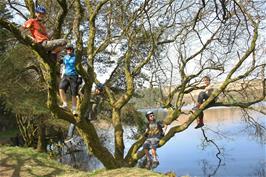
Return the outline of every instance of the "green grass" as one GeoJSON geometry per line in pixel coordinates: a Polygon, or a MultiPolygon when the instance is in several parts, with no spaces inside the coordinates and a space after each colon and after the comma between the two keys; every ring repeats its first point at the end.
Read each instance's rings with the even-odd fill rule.
{"type": "Polygon", "coordinates": [[[36,177],[37,176],[55,177],[55,176],[60,177],[73,177],[71,176],[80,177],[84,177],[88,176],[97,177],[133,177],[131,176],[138,177],[161,177],[166,175],[153,172],[145,169],[135,168],[123,168],[112,170],[106,170],[102,169],[91,172],[86,172],[75,169],[67,165],[60,164],[60,163],[54,160],[50,159],[48,155],[44,153],[39,153],[34,150],[30,148],[12,147],[4,146],[0,146],[0,172],[1,176],[19,176],[36,177]]]}
{"type": "Polygon", "coordinates": [[[68,166],[60,164],[57,162],[53,160],[49,159],[48,155],[44,153],[38,153],[32,149],[31,148],[9,147],[3,146],[0,150],[1,157],[0,159],[1,165],[0,169],[0,173],[3,173],[4,176],[62,176],[65,174],[75,174],[75,176],[84,176],[88,175],[84,172],[81,172],[74,169],[68,166]]]}

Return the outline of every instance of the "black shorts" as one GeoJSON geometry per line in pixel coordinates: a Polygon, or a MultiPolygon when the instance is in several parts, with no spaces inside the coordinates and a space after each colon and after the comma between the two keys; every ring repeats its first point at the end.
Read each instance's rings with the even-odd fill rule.
{"type": "Polygon", "coordinates": [[[64,90],[66,92],[69,86],[70,86],[71,94],[73,96],[77,96],[78,94],[78,86],[79,86],[77,82],[78,78],[78,76],[77,75],[71,76],[64,75],[60,83],[59,88],[60,89],[64,90]]]}

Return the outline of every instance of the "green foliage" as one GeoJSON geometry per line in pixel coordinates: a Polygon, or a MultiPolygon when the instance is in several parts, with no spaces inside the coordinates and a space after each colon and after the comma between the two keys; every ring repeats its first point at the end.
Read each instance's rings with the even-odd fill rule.
{"type": "Polygon", "coordinates": [[[14,129],[16,126],[16,119],[15,114],[10,110],[12,109],[7,108],[6,105],[5,101],[1,96],[0,98],[0,131],[5,131],[10,129],[14,129]]]}
{"type": "Polygon", "coordinates": [[[139,133],[143,132],[145,129],[145,122],[142,114],[136,110],[135,105],[131,103],[130,103],[126,105],[122,110],[121,116],[123,120],[124,124],[132,126],[136,126],[139,133]]]}
{"type": "Polygon", "coordinates": [[[46,89],[42,82],[40,82],[42,76],[41,76],[39,71],[39,67],[34,61],[36,60],[31,50],[22,45],[18,45],[13,49],[8,50],[1,58],[0,63],[0,79],[2,82],[0,87],[0,91],[1,95],[5,98],[7,103],[16,113],[21,114],[43,114],[48,112],[45,105],[46,101],[46,95],[45,91],[46,89]]]}
{"type": "Polygon", "coordinates": [[[139,90],[136,92],[136,96],[132,98],[131,102],[136,104],[136,109],[149,108],[156,108],[160,107],[160,99],[161,95],[160,90],[159,88],[146,88],[148,89],[139,90]]]}
{"type": "MultiPolygon", "coordinates": [[[[10,42],[8,42],[11,37],[11,33],[7,30],[0,26],[0,56],[5,52],[10,44],[10,42]]],[[[7,19],[11,19],[12,17],[10,13],[6,8],[5,4],[4,3],[0,3],[0,18],[7,19]]]]}

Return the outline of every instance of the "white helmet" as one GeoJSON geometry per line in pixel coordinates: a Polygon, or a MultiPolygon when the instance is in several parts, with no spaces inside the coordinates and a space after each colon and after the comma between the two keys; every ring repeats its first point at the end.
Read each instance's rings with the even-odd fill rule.
{"type": "Polygon", "coordinates": [[[149,112],[146,112],[145,116],[147,117],[151,114],[155,114],[151,111],[147,111],[149,112]]]}

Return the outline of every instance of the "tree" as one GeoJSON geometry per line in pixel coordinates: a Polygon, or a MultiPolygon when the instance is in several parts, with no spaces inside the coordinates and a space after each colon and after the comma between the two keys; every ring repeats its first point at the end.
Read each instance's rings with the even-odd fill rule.
{"type": "MultiPolygon", "coordinates": [[[[31,42],[30,38],[22,36],[16,25],[6,19],[0,19],[0,26],[10,31],[20,42],[28,47],[39,56],[35,58],[42,67],[42,71],[47,89],[47,106],[54,116],[75,124],[79,133],[90,151],[109,169],[125,166],[134,166],[144,154],[144,150],[138,151],[146,138],[142,136],[134,143],[126,154],[124,145],[121,109],[130,102],[137,85],[139,76],[144,73],[145,67],[150,65],[154,61],[160,64],[164,53],[160,50],[166,48],[173,50],[173,42],[178,53],[176,57],[177,65],[171,68],[178,70],[176,80],[170,79],[170,83],[175,85],[163,99],[162,104],[169,110],[164,122],[169,125],[181,115],[184,96],[197,88],[196,83],[205,73],[210,73],[214,76],[225,75],[222,84],[196,112],[190,115],[184,124],[172,127],[160,142],[161,147],[176,134],[187,129],[203,110],[232,84],[244,79],[249,79],[260,70],[262,74],[261,83],[262,93],[252,99],[239,102],[237,100],[232,103],[219,102],[214,106],[236,106],[247,108],[265,99],[265,82],[264,71],[265,61],[259,60],[258,51],[259,25],[263,20],[263,11],[260,7],[260,1],[248,1],[238,2],[234,0],[228,1],[179,1],[159,1],[155,0],[133,1],[114,1],[110,0],[88,1],[75,0],[73,3],[65,0],[48,1],[55,4],[58,9],[57,13],[49,11],[49,20],[53,21],[55,32],[53,37],[58,38],[64,34],[75,40],[77,61],[76,68],[85,81],[83,97],[79,108],[80,114],[76,117],[66,110],[59,108],[57,100],[57,73],[58,67],[55,60],[39,45],[31,42]],[[87,110],[91,107],[90,99],[93,82],[98,82],[95,70],[97,61],[102,62],[104,57],[113,62],[104,64],[112,65],[112,71],[105,84],[105,90],[112,112],[112,124],[114,128],[114,154],[101,144],[94,125],[86,117],[87,110]],[[71,16],[73,20],[72,28],[65,30],[64,23],[71,16]],[[188,72],[188,68],[193,62],[197,63],[195,70],[188,72]],[[87,68],[82,67],[81,61],[85,57],[88,64],[87,68]],[[122,88],[118,94],[110,89],[114,86],[122,88]],[[174,108],[170,105],[174,101],[174,108]]],[[[33,12],[34,4],[32,0],[25,0],[23,5],[29,10],[30,16],[34,16],[33,12]]],[[[169,72],[169,67],[165,68],[161,67],[159,71],[169,72]]]]}
{"type": "Polygon", "coordinates": [[[11,109],[7,108],[4,98],[0,97],[0,116],[1,124],[0,122],[1,129],[0,131],[5,131],[9,129],[15,128],[16,126],[15,116],[13,112],[12,113],[11,109]]]}
{"type": "MultiPolygon", "coordinates": [[[[34,147],[39,151],[45,152],[48,141],[54,140],[58,143],[58,139],[62,141],[62,137],[60,137],[60,125],[54,126],[59,123],[50,123],[49,120],[51,115],[46,106],[46,87],[44,84],[43,74],[41,68],[42,66],[35,59],[36,55],[28,48],[18,43],[18,42],[11,32],[1,27],[0,31],[1,39],[1,46],[0,77],[1,83],[0,92],[2,109],[1,110],[1,126],[3,130],[18,128],[20,130],[20,134],[23,138],[26,146],[34,147]]],[[[1,2],[0,7],[0,13],[2,18],[11,20],[12,18],[11,13],[4,8],[8,5],[1,2]]]]}
{"type": "MultiPolygon", "coordinates": [[[[10,46],[10,42],[9,44],[10,39],[10,35],[9,31],[1,27],[0,30],[0,38],[1,36],[0,45],[0,57],[4,51],[7,50],[8,46],[10,46]]],[[[6,8],[7,7],[3,4],[0,4],[0,17],[6,20],[8,20],[12,19],[12,17],[10,13],[6,8]]]]}

